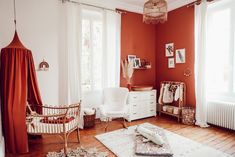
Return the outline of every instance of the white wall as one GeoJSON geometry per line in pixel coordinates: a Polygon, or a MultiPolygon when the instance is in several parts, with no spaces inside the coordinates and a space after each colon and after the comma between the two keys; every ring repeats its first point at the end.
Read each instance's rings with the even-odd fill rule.
{"type": "MultiPolygon", "coordinates": [[[[16,0],[17,10],[17,31],[23,43],[26,47],[32,51],[34,57],[35,67],[38,68],[39,63],[44,59],[48,62],[50,66],[49,71],[45,72],[37,71],[37,75],[39,86],[40,92],[42,97],[43,103],[48,104],[65,104],[67,100],[66,89],[63,88],[66,87],[66,75],[63,74],[66,73],[66,44],[64,44],[66,40],[66,34],[65,30],[66,26],[66,17],[64,5],[62,5],[60,1],[56,0],[16,0]]],[[[13,10],[13,0],[0,0],[0,49],[8,45],[11,41],[13,37],[14,33],[13,10]]],[[[2,155],[4,148],[1,144],[2,132],[0,127],[0,156],[4,156],[2,155]]]]}
{"type": "MultiPolygon", "coordinates": [[[[65,39],[66,34],[65,30],[66,24],[66,15],[64,14],[65,10],[63,6],[60,1],[56,0],[16,0],[17,10],[17,30],[20,37],[25,46],[32,51],[34,58],[36,68],[38,68],[39,63],[44,59],[48,62],[50,66],[49,71],[44,72],[42,71],[37,71],[37,76],[42,98],[44,103],[51,104],[65,103],[66,96],[61,92],[65,82],[62,73],[66,72],[64,66],[66,63],[66,48],[65,44],[66,38],[65,39]]],[[[13,12],[13,0],[0,0],[0,43],[0,49],[8,45],[12,39],[14,33],[13,12]]]]}

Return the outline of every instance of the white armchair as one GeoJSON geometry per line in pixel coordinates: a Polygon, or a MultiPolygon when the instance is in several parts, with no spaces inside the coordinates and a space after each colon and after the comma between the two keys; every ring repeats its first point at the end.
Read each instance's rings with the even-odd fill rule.
{"type": "Polygon", "coordinates": [[[127,104],[128,90],[129,89],[121,87],[117,88],[108,88],[104,89],[103,93],[104,97],[103,103],[100,107],[101,119],[107,122],[105,129],[106,132],[110,121],[112,121],[112,119],[119,118],[123,118],[123,127],[127,128],[126,127],[125,118],[127,117],[129,112],[129,108],[127,104]]]}

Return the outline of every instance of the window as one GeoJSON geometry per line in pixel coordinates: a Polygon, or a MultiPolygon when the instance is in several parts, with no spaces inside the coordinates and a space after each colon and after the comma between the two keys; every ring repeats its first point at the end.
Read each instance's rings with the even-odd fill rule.
{"type": "Polygon", "coordinates": [[[230,0],[226,0],[222,2],[217,2],[213,4],[209,5],[208,12],[207,42],[206,67],[207,91],[208,99],[218,99],[226,101],[235,101],[234,97],[235,95],[235,39],[234,41],[235,35],[235,7],[234,1],[230,0]]]}
{"type": "Polygon", "coordinates": [[[82,91],[84,92],[94,90],[98,90],[102,89],[102,65],[103,67],[102,60],[103,56],[102,41],[102,34],[103,30],[102,19],[102,13],[95,11],[87,10],[83,9],[85,10],[82,10],[82,44],[81,59],[82,57],[81,64],[81,73],[82,91]]]}

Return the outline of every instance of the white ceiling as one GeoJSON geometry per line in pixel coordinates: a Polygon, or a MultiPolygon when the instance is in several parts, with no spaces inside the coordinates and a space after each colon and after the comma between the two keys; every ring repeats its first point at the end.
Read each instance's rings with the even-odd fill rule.
{"type": "MultiPolygon", "coordinates": [[[[143,7],[144,3],[148,0],[76,0],[78,1],[91,4],[96,5],[103,7],[115,9],[116,8],[125,10],[138,13],[142,13],[143,11],[143,7]]],[[[168,11],[169,11],[173,10],[190,3],[196,1],[194,0],[167,0],[168,4],[168,11]]]]}

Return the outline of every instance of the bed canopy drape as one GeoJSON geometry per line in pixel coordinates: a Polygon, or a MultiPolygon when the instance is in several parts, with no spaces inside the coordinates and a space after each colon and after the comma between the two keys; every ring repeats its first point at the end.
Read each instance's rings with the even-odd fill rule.
{"type": "Polygon", "coordinates": [[[26,106],[27,102],[34,105],[42,105],[41,98],[37,82],[35,68],[32,53],[31,51],[24,47],[19,38],[16,31],[14,37],[11,43],[6,47],[1,50],[1,66],[0,70],[1,84],[1,100],[3,124],[3,130],[5,138],[6,150],[9,153],[14,153],[12,154],[21,153],[28,153],[28,141],[26,125],[26,106]]]}

